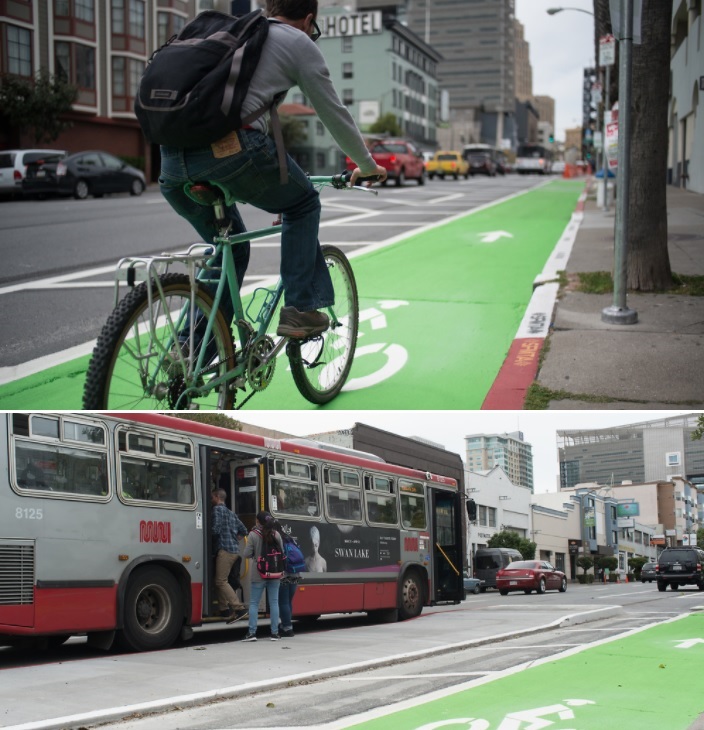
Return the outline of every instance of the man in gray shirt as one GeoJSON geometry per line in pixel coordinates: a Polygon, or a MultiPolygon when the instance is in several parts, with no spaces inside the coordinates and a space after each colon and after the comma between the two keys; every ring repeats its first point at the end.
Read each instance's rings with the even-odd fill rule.
{"type": "MultiPolygon", "coordinates": [[[[319,196],[301,168],[287,155],[288,178],[282,184],[275,142],[266,135],[266,122],[261,117],[245,128],[233,131],[217,142],[204,148],[184,149],[162,146],[161,191],[172,207],[192,224],[205,241],[211,242],[217,232],[212,207],[196,204],[183,191],[183,184],[189,180],[219,182],[236,199],[282,217],[281,256],[280,271],[285,293],[277,334],[298,338],[310,337],[324,332],[330,326],[327,315],[317,310],[334,304],[334,290],[318,241],[320,214],[319,196]]],[[[270,24],[269,33],[243,105],[243,116],[261,107],[269,107],[276,97],[279,104],[290,87],[299,86],[344,153],[359,165],[352,173],[351,185],[360,177],[377,176],[380,181],[386,180],[386,170],[374,162],[354,121],[333,87],[325,60],[314,41],[320,35],[316,23],[318,0],[267,0],[267,13],[270,24]]],[[[238,280],[241,287],[249,258],[249,244],[239,244],[233,248],[238,280]]],[[[247,230],[235,205],[227,209],[234,233],[247,230]]],[[[232,310],[231,302],[225,301],[229,315],[232,310]]]]}

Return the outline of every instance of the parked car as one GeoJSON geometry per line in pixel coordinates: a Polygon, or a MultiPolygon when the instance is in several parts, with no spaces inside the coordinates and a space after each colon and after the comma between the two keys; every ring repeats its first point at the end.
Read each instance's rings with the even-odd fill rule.
{"type": "Polygon", "coordinates": [[[528,595],[534,590],[541,595],[548,590],[557,590],[564,593],[568,587],[565,573],[558,570],[547,561],[539,560],[523,560],[512,562],[505,568],[498,571],[496,578],[496,585],[501,595],[506,595],[512,591],[522,591],[528,595]]]}
{"type": "Polygon", "coordinates": [[[468,155],[469,169],[470,175],[483,174],[492,177],[496,175],[497,171],[496,163],[489,152],[473,152],[468,155]]]}
{"type": "Polygon", "coordinates": [[[426,163],[426,169],[429,179],[433,179],[436,175],[443,180],[445,176],[452,176],[455,180],[460,176],[469,177],[469,163],[463,158],[461,153],[457,151],[438,151],[431,160],[426,163]]]}
{"type": "Polygon", "coordinates": [[[522,560],[522,556],[519,551],[509,548],[478,548],[475,554],[474,563],[474,575],[481,580],[480,588],[481,592],[485,592],[489,588],[495,588],[497,572],[502,568],[506,567],[513,561],[522,560]]]}
{"type": "Polygon", "coordinates": [[[84,151],[66,157],[62,159],[55,156],[44,161],[40,160],[28,166],[27,173],[22,185],[25,194],[39,196],[52,195],[72,195],[78,199],[84,199],[91,195],[101,198],[104,194],[128,192],[132,195],[140,195],[146,187],[146,181],[143,172],[129,165],[113,155],[103,151],[84,151]]]}
{"type": "Polygon", "coordinates": [[[470,577],[466,575],[463,577],[464,591],[464,597],[466,598],[468,594],[478,594],[480,591],[480,586],[481,582],[478,578],[470,577]]]}
{"type": "MultiPolygon", "coordinates": [[[[387,172],[387,181],[394,180],[397,186],[402,186],[409,179],[414,179],[422,186],[425,182],[426,171],[423,153],[412,142],[402,139],[385,139],[371,142],[369,146],[370,153],[377,164],[386,168],[387,172]]],[[[347,170],[354,170],[356,164],[348,157],[346,161],[347,170]]]]}
{"type": "Polygon", "coordinates": [[[640,579],[642,583],[651,582],[655,581],[657,578],[657,563],[653,562],[648,562],[643,565],[640,575],[640,579]]]}
{"type": "Polygon", "coordinates": [[[27,165],[45,157],[49,155],[58,155],[67,156],[65,151],[46,149],[27,149],[25,150],[12,150],[0,151],[0,194],[9,194],[22,193],[22,185],[26,172],[27,165]]]}
{"type": "Polygon", "coordinates": [[[675,547],[664,549],[658,557],[657,570],[657,585],[659,591],[665,591],[668,584],[673,591],[684,585],[696,585],[700,591],[704,591],[704,550],[697,547],[675,547]]]}
{"type": "Polygon", "coordinates": [[[563,160],[557,160],[552,163],[552,167],[551,169],[552,173],[557,174],[564,174],[565,170],[566,164],[563,160]]]}

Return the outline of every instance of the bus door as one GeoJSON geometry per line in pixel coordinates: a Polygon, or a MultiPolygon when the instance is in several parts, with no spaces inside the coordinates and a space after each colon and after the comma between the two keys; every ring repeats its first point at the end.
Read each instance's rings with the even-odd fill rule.
{"type": "MultiPolygon", "coordinates": [[[[211,500],[211,492],[215,489],[222,489],[227,493],[226,506],[233,511],[249,530],[255,525],[260,477],[260,463],[255,455],[225,449],[221,447],[202,446],[201,461],[203,488],[204,530],[205,577],[203,611],[204,617],[219,618],[219,607],[214,582],[215,557],[214,542],[211,532],[212,507],[211,500]]],[[[246,570],[246,561],[240,561],[238,570],[233,570],[229,582],[243,601],[248,601],[248,591],[243,580],[246,570]]],[[[240,543],[241,550],[244,543],[240,543]]]]}
{"type": "Polygon", "coordinates": [[[431,602],[461,601],[464,595],[462,570],[463,566],[461,516],[459,505],[459,495],[454,492],[428,485],[428,492],[430,499],[431,559],[432,569],[431,592],[432,590],[431,602]]]}

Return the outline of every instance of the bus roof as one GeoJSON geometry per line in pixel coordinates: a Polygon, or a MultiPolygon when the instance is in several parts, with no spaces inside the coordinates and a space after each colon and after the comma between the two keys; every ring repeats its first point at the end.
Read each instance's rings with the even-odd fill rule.
{"type": "Polygon", "coordinates": [[[384,471],[399,476],[422,480],[457,488],[457,482],[454,478],[438,475],[388,463],[378,456],[350,449],[330,448],[331,445],[294,437],[290,439],[279,439],[247,433],[158,413],[135,412],[102,414],[106,417],[122,421],[168,429],[228,442],[233,444],[244,445],[306,457],[330,461],[331,459],[342,464],[377,471],[384,471]]]}

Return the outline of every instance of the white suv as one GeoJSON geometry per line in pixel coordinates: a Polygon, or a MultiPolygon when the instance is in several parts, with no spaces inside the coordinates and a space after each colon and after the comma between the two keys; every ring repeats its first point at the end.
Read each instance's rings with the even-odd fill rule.
{"type": "Polygon", "coordinates": [[[46,149],[27,149],[23,150],[10,150],[0,151],[0,194],[22,193],[22,181],[25,176],[27,163],[38,161],[44,156],[49,154],[53,155],[60,154],[66,156],[66,151],[46,149]]]}

